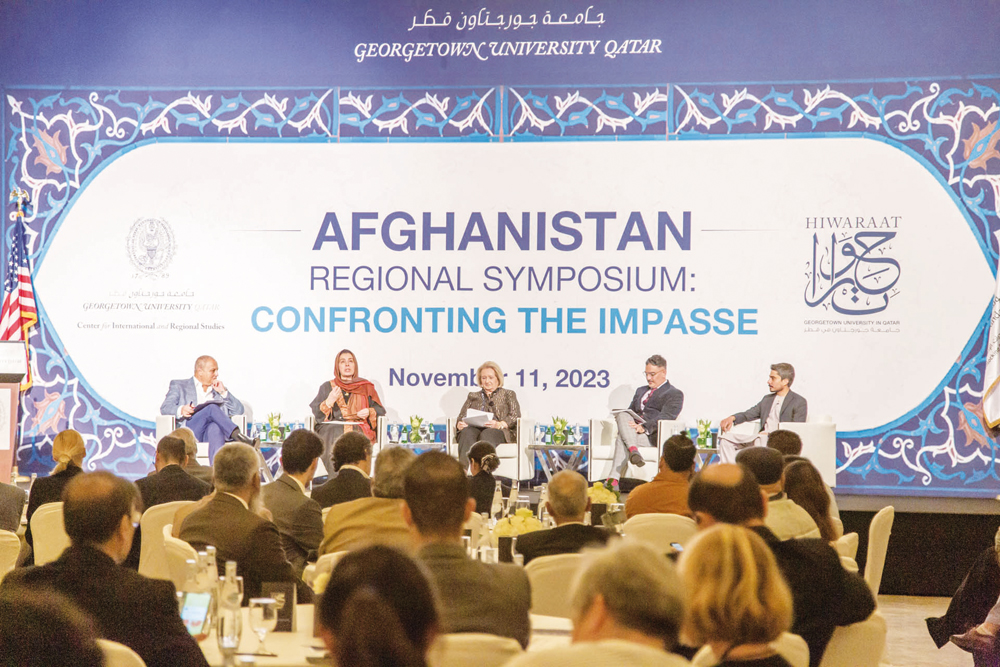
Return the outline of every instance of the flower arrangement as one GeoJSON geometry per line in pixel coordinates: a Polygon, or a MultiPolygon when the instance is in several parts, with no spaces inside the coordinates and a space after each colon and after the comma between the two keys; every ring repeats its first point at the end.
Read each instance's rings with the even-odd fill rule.
{"type": "Polygon", "coordinates": [[[493,537],[505,537],[524,534],[543,529],[542,523],[532,514],[530,509],[526,508],[522,508],[515,511],[514,515],[506,517],[498,521],[493,531],[493,537]]]}
{"type": "Polygon", "coordinates": [[[553,429],[552,444],[557,445],[563,444],[567,441],[566,431],[568,422],[565,418],[557,417],[553,417],[553,429]]]}
{"type": "Polygon", "coordinates": [[[266,439],[272,442],[276,442],[282,440],[282,431],[280,427],[281,413],[272,413],[268,415],[267,422],[268,426],[267,428],[266,439]]]}
{"type": "Polygon", "coordinates": [[[410,431],[408,437],[408,441],[412,444],[421,443],[420,427],[423,421],[423,418],[412,414],[409,419],[410,423],[410,431]]]}
{"type": "Polygon", "coordinates": [[[711,440],[711,420],[707,420],[697,419],[697,446],[706,448],[711,440]]]}
{"type": "Polygon", "coordinates": [[[595,482],[588,490],[588,496],[593,504],[605,504],[618,503],[620,498],[620,494],[617,480],[609,479],[605,483],[595,482]]]}

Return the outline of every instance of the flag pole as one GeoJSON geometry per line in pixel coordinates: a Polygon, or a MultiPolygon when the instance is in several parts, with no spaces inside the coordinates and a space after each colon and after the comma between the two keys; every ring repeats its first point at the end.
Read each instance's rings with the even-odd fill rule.
{"type": "MultiPolygon", "coordinates": [[[[17,393],[11,392],[10,408],[9,412],[11,421],[10,428],[10,441],[11,451],[10,468],[3,466],[5,475],[9,471],[13,472],[12,482],[23,481],[28,478],[20,477],[14,478],[18,471],[17,460],[17,455],[19,440],[22,395],[25,389],[24,385],[19,385],[17,393]]],[[[26,211],[31,201],[30,194],[25,190],[15,186],[9,196],[9,202],[13,202],[15,208],[13,222],[15,226],[11,250],[12,255],[15,251],[13,243],[19,243],[23,232],[20,226],[24,225],[26,211]]],[[[22,327],[25,346],[26,363],[30,365],[30,356],[26,328],[22,327]]]]}

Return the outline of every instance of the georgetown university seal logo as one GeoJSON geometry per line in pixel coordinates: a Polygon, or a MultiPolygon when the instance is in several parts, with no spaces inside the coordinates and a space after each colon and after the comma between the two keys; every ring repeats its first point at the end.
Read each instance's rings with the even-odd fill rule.
{"type": "Polygon", "coordinates": [[[142,218],[133,223],[130,229],[127,240],[127,250],[131,263],[141,274],[150,275],[156,275],[162,273],[168,266],[173,256],[175,244],[172,230],[166,221],[158,218],[142,218]]]}

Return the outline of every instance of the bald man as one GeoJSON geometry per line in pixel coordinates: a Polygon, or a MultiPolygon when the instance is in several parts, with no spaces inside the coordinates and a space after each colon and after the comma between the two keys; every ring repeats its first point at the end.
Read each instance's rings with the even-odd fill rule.
{"type": "Polygon", "coordinates": [[[129,552],[140,515],[138,490],[132,483],[106,472],[79,473],[67,485],[63,494],[63,519],[71,544],[56,561],[41,566],[16,570],[8,574],[0,587],[4,591],[21,588],[48,590],[53,589],[67,596],[96,621],[101,637],[130,646],[150,667],[172,667],[176,665],[208,665],[193,637],[187,631],[180,617],[173,584],[168,581],[149,579],[121,566],[129,552]]]}
{"type": "Polygon", "coordinates": [[[161,406],[161,414],[175,416],[178,425],[190,428],[198,442],[209,442],[209,458],[214,461],[215,453],[228,441],[236,441],[254,445],[254,441],[242,434],[230,416],[244,414],[244,406],[228,389],[219,378],[218,365],[212,356],[203,355],[196,359],[193,378],[171,381],[165,398],[161,406]]]}
{"type": "Polygon", "coordinates": [[[865,581],[859,575],[844,570],[837,553],[827,542],[817,538],[779,540],[765,524],[768,504],[768,497],[751,473],[737,464],[717,464],[705,468],[693,478],[689,493],[688,504],[700,529],[705,529],[717,523],[726,523],[743,526],[757,533],[770,548],[788,584],[793,596],[794,623],[790,631],[803,637],[809,646],[811,667],[817,667],[835,628],[863,621],[875,610],[875,601],[865,581]]]}
{"type": "Polygon", "coordinates": [[[556,528],[528,533],[518,537],[516,548],[519,553],[523,554],[525,565],[535,558],[552,555],[568,553],[576,553],[588,546],[604,546],[611,535],[601,527],[583,525],[584,517],[592,505],[587,493],[587,480],[576,471],[563,470],[554,475],[549,484],[546,508],[556,523],[556,528]]]}

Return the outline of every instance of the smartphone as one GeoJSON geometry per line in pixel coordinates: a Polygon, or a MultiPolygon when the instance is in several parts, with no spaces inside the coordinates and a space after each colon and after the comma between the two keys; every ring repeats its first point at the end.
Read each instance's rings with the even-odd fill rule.
{"type": "Polygon", "coordinates": [[[683,552],[684,548],[683,547],[680,543],[676,542],[673,542],[669,544],[677,553],[683,552]]]}
{"type": "Polygon", "coordinates": [[[206,638],[210,630],[208,623],[212,597],[211,593],[184,592],[182,597],[180,613],[183,623],[191,635],[197,638],[206,638]]]}

